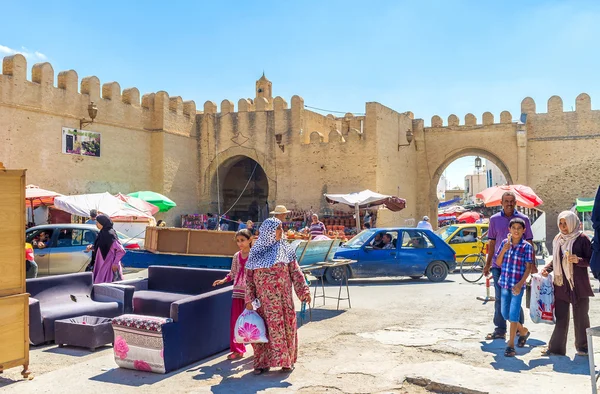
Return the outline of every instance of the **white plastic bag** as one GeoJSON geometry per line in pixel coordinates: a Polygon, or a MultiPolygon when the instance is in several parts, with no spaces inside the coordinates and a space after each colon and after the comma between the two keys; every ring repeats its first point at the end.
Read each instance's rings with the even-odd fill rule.
{"type": "Polygon", "coordinates": [[[268,341],[266,334],[265,324],[263,320],[256,311],[245,309],[237,319],[234,330],[235,340],[236,343],[267,343],[268,341]]]}
{"type": "Polygon", "coordinates": [[[531,284],[530,317],[534,323],[542,323],[553,324],[556,322],[555,313],[555,308],[554,289],[551,275],[544,277],[540,274],[533,274],[531,284]]]}

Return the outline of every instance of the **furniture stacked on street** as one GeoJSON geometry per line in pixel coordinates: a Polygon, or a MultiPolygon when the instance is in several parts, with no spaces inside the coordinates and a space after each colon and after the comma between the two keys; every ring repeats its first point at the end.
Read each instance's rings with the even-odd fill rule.
{"type": "Polygon", "coordinates": [[[0,248],[2,252],[0,258],[0,374],[6,369],[23,366],[21,374],[24,378],[29,376],[29,351],[28,328],[29,323],[28,304],[29,297],[25,289],[26,274],[25,257],[25,170],[7,170],[0,161],[0,197],[2,201],[0,208],[0,248]]]}

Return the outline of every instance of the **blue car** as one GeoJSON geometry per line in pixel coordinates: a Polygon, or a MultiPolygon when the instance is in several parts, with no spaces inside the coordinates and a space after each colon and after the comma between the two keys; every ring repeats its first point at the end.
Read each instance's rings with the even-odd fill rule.
{"type": "Polygon", "coordinates": [[[454,250],[432,231],[426,229],[408,228],[377,228],[363,231],[348,242],[342,245],[337,249],[334,258],[340,258],[357,260],[357,262],[346,267],[338,267],[326,269],[324,273],[328,282],[334,283],[342,279],[343,269],[349,269],[350,278],[360,278],[386,276],[406,276],[416,279],[421,278],[424,274],[431,282],[442,282],[447,276],[449,271],[453,271],[456,267],[456,256],[454,250]]]}

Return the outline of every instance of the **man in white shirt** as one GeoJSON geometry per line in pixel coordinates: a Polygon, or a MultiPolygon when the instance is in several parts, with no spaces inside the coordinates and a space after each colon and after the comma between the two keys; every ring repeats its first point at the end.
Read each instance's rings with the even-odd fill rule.
{"type": "Polygon", "coordinates": [[[424,216],[422,221],[419,222],[417,226],[417,228],[433,230],[432,226],[429,221],[430,221],[429,217],[428,216],[424,216]]]}

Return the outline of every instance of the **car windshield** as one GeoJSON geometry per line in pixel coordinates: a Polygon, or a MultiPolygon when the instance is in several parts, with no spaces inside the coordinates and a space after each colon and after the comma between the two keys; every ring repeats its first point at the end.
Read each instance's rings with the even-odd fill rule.
{"type": "Polygon", "coordinates": [[[458,229],[458,226],[448,226],[440,229],[436,232],[438,236],[440,236],[441,239],[445,241],[458,229]]]}
{"type": "Polygon", "coordinates": [[[361,247],[372,237],[376,230],[372,229],[368,230],[365,230],[360,233],[356,236],[351,239],[351,240],[344,244],[344,247],[351,248],[357,248],[357,249],[361,247]]]}

